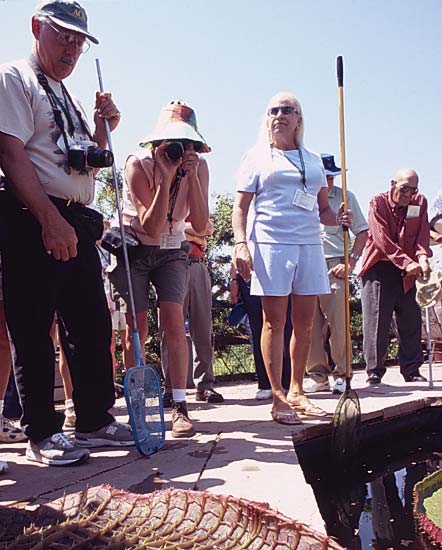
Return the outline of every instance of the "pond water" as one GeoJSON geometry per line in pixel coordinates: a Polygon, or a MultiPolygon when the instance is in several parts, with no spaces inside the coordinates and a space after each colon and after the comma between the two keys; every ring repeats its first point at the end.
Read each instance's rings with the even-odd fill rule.
{"type": "Polygon", "coordinates": [[[420,550],[421,546],[416,539],[413,515],[413,486],[429,474],[442,468],[442,427],[440,411],[433,411],[411,416],[405,423],[403,418],[397,425],[385,422],[377,425],[361,444],[360,451],[350,466],[335,463],[323,450],[330,448],[330,441],[314,442],[295,447],[306,481],[311,485],[328,534],[335,537],[343,547],[352,550],[420,550]]]}

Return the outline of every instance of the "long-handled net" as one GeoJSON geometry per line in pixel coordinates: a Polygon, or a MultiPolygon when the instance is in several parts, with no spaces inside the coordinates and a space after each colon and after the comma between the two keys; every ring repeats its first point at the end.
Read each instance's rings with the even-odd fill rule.
{"type": "MultiPolygon", "coordinates": [[[[359,446],[361,421],[361,412],[359,400],[355,391],[351,389],[351,375],[350,371],[351,355],[350,316],[349,260],[349,236],[348,227],[343,226],[344,242],[345,286],[345,336],[346,358],[346,388],[339,401],[333,417],[332,430],[332,457],[337,463],[344,464],[350,463],[351,457],[355,455],[359,446]]],[[[340,127],[340,143],[343,199],[344,209],[347,210],[347,193],[346,170],[344,115],[343,82],[343,61],[341,55],[337,59],[338,99],[340,127]]]]}
{"type": "MultiPolygon", "coordinates": [[[[137,323],[126,237],[124,230],[122,211],[115,162],[112,165],[113,182],[120,230],[123,256],[127,280],[130,311],[133,325],[132,340],[135,356],[136,367],[132,367],[126,377],[124,389],[128,409],[130,424],[138,451],[144,455],[149,455],[160,449],[165,444],[165,426],[160,377],[154,366],[143,364],[140,338],[137,323]]],[[[104,90],[99,59],[95,59],[100,91],[104,90]]],[[[104,119],[109,149],[112,151],[111,135],[108,121],[104,119]]]]}

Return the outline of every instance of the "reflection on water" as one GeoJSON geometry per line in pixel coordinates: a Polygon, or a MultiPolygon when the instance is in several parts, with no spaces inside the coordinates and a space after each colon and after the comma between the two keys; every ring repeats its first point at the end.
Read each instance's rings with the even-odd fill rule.
{"type": "Polygon", "coordinates": [[[377,441],[372,434],[369,439],[369,444],[361,449],[361,456],[355,457],[352,465],[345,466],[334,463],[331,456],[325,461],[322,446],[322,460],[317,447],[308,449],[305,444],[301,450],[296,446],[296,451],[307,482],[312,486],[328,534],[337,538],[341,545],[351,550],[418,550],[422,548],[415,535],[413,516],[413,486],[429,474],[442,468],[442,437],[440,430],[428,432],[410,429],[410,424],[399,440],[400,432],[392,430],[394,437],[388,437],[388,431],[383,431],[377,441]]]}

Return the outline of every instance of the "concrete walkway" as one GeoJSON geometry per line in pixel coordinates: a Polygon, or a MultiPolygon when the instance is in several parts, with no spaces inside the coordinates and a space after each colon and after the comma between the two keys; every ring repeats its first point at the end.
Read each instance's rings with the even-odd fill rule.
{"type": "MultiPolygon", "coordinates": [[[[219,384],[217,388],[226,398],[225,404],[213,405],[196,403],[192,391],[188,395],[189,410],[198,432],[194,438],[187,440],[173,440],[167,432],[166,446],[152,457],[142,457],[134,448],[126,449],[101,448],[91,453],[91,460],[83,466],[59,468],[49,467],[26,461],[25,456],[26,443],[0,446],[0,458],[9,462],[9,471],[0,476],[0,505],[18,503],[22,506],[47,502],[60,496],[65,492],[76,492],[86,487],[105,483],[137,493],[144,493],[171,486],[188,489],[193,489],[217,434],[220,433],[220,439],[198,485],[199,489],[265,502],[289,517],[305,522],[321,532],[325,530],[310,486],[306,484],[294,450],[292,438],[310,437],[312,430],[318,432],[318,425],[326,427],[336,407],[338,398],[329,392],[313,394],[312,400],[331,414],[321,419],[306,419],[301,426],[282,426],[270,420],[270,402],[255,401],[256,384],[249,382],[219,384]]],[[[430,390],[427,383],[404,383],[397,367],[390,367],[380,386],[368,387],[365,383],[365,372],[356,372],[351,386],[357,390],[364,415],[389,415],[422,408],[429,397],[442,399],[442,364],[434,364],[434,388],[430,390]]],[[[127,414],[123,398],[119,399],[114,412],[118,420],[127,422],[127,414]]],[[[166,410],[166,426],[170,430],[170,412],[166,410]]],[[[428,368],[425,364],[420,371],[428,376],[428,368]]]]}

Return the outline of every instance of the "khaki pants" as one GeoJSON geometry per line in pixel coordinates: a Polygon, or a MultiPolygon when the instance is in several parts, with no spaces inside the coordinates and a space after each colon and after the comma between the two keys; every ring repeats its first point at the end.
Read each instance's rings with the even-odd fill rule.
{"type": "MultiPolygon", "coordinates": [[[[308,375],[317,382],[324,382],[328,380],[328,376],[332,373],[334,378],[345,377],[345,365],[346,361],[345,344],[345,284],[344,279],[339,279],[332,275],[329,275],[331,294],[318,296],[315,311],[313,326],[311,347],[306,369],[308,375]],[[330,346],[331,356],[335,365],[333,373],[329,365],[328,356],[325,350],[325,346],[328,329],[330,327],[330,346]]],[[[327,266],[328,270],[343,262],[343,258],[332,258],[327,260],[327,266]]]]}

